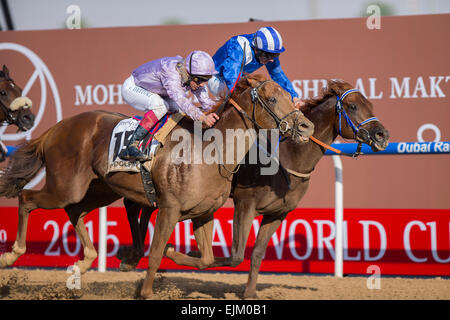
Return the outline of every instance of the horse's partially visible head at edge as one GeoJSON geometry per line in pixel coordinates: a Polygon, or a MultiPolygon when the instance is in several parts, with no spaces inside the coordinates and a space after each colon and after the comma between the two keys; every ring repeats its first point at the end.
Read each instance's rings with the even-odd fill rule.
{"type": "Polygon", "coordinates": [[[12,124],[17,126],[20,131],[27,131],[32,128],[34,124],[35,116],[31,110],[32,103],[30,99],[26,97],[22,97],[22,89],[15,84],[13,79],[10,77],[8,68],[3,64],[3,68],[0,72],[0,122],[6,121],[8,125],[12,124]]]}
{"type": "MultiPolygon", "coordinates": [[[[361,92],[358,91],[347,95],[341,100],[343,109],[356,127],[360,125],[356,133],[343,115],[341,118],[341,130],[339,130],[339,115],[336,109],[336,118],[334,122],[334,127],[336,134],[340,134],[344,139],[354,139],[359,142],[368,144],[375,151],[379,151],[383,150],[387,147],[389,138],[389,133],[384,127],[381,122],[377,120],[365,123],[365,120],[374,118],[373,105],[361,92]]],[[[313,98],[305,101],[306,103],[302,110],[306,115],[313,108],[328,99],[333,98],[335,108],[337,103],[337,97],[341,97],[346,91],[355,88],[351,85],[343,80],[328,80],[326,87],[322,88],[321,92],[317,98],[313,98]]]]}

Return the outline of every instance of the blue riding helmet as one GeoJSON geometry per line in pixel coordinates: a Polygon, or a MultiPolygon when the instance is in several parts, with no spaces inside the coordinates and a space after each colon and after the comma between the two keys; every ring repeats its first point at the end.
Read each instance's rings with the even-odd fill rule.
{"type": "Polygon", "coordinates": [[[282,38],[279,32],[275,28],[269,27],[263,27],[258,30],[255,34],[253,41],[253,46],[260,50],[267,52],[274,53],[280,53],[285,51],[283,44],[282,38]]]}

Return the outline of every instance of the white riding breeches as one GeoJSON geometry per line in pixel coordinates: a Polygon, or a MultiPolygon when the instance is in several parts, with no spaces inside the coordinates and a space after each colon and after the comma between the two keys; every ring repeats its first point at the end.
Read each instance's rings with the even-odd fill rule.
{"type": "Polygon", "coordinates": [[[158,119],[160,119],[168,112],[175,112],[179,110],[178,105],[171,99],[167,97],[163,98],[157,94],[151,92],[136,85],[134,81],[134,77],[132,75],[124,81],[121,91],[123,100],[128,104],[134,108],[138,110],[146,112],[152,110],[155,114],[158,119]]]}

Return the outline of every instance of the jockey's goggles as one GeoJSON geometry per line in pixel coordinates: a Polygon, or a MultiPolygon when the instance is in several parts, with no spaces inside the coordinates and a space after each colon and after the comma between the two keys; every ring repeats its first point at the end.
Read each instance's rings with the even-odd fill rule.
{"type": "Polygon", "coordinates": [[[281,53],[276,53],[268,52],[260,50],[257,50],[258,55],[261,57],[262,57],[267,60],[271,60],[277,58],[280,54],[281,53]]]}
{"type": "Polygon", "coordinates": [[[190,75],[190,79],[195,82],[195,83],[199,85],[210,80],[212,76],[213,75],[190,75]]]}

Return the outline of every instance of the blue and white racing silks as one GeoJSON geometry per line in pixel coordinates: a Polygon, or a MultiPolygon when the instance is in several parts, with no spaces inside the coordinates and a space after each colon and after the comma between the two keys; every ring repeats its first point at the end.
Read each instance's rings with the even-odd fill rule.
{"type": "MultiPolygon", "coordinates": [[[[240,71],[244,53],[244,43],[246,50],[245,54],[246,56],[243,70],[244,74],[248,74],[252,73],[264,65],[256,59],[252,44],[254,34],[245,34],[233,37],[229,40],[220,48],[217,51],[213,57],[216,69],[219,73],[218,76],[223,79],[229,91],[233,88],[240,71]]],[[[281,86],[285,90],[290,93],[292,98],[298,97],[291,83],[283,71],[280,64],[278,56],[274,61],[266,64],[266,67],[271,78],[281,86]]]]}

